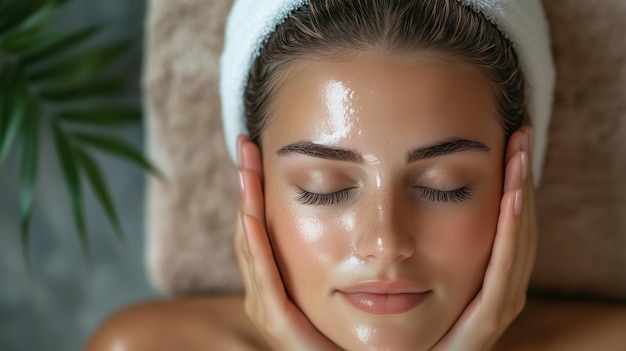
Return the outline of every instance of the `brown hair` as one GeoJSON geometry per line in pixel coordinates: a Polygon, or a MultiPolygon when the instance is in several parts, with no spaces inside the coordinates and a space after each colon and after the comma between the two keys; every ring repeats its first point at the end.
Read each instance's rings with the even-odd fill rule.
{"type": "Polygon", "coordinates": [[[252,140],[260,143],[262,133],[268,122],[271,110],[271,96],[279,84],[281,74],[290,62],[305,57],[334,56],[350,50],[374,50],[389,53],[409,54],[414,52],[439,54],[454,57],[481,73],[490,82],[506,138],[526,120],[522,77],[512,45],[497,27],[480,14],[454,0],[423,0],[401,1],[379,0],[311,0],[309,4],[301,7],[292,13],[273,33],[265,43],[251,71],[245,95],[246,124],[252,140]]]}

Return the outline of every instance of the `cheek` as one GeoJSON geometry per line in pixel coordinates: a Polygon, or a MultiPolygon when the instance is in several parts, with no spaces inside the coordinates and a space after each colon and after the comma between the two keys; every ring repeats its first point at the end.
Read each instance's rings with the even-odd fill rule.
{"type": "Polygon", "coordinates": [[[441,221],[437,229],[430,231],[435,234],[426,238],[437,246],[441,255],[441,259],[448,259],[452,261],[457,261],[467,260],[468,257],[479,256],[490,249],[495,232],[496,225],[493,214],[488,212],[474,214],[475,211],[468,211],[465,213],[454,215],[449,215],[446,219],[441,221]]]}
{"type": "Polygon", "coordinates": [[[495,197],[495,201],[490,201],[480,204],[475,204],[433,220],[425,231],[422,243],[422,254],[429,257],[430,266],[437,279],[443,280],[452,290],[464,295],[473,294],[480,285],[489,259],[497,226],[499,207],[499,197],[495,197]]]}
{"type": "Polygon", "coordinates": [[[282,189],[277,188],[273,190],[268,185],[266,199],[266,219],[275,256],[284,282],[294,299],[301,300],[299,296],[301,291],[310,291],[324,281],[345,256],[349,246],[347,240],[346,229],[351,224],[350,216],[336,216],[320,210],[295,203],[294,195],[282,189]]]}
{"type": "Polygon", "coordinates": [[[476,272],[474,276],[483,276],[492,247],[497,228],[501,198],[502,176],[499,170],[499,163],[490,176],[485,178],[485,182],[480,186],[475,198],[468,203],[460,206],[439,217],[428,232],[434,234],[429,238],[440,253],[439,260],[446,266],[457,271],[462,275],[468,275],[472,272],[476,272]]]}

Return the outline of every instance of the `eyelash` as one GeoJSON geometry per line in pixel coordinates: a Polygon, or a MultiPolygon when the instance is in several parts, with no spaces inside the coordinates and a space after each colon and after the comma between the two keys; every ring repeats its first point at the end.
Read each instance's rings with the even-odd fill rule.
{"type": "MultiPolygon", "coordinates": [[[[458,203],[466,201],[470,199],[472,195],[472,191],[468,186],[449,191],[444,191],[423,187],[418,187],[421,191],[421,197],[431,202],[450,203],[458,203]]],[[[332,205],[348,200],[350,188],[335,192],[324,194],[313,193],[303,190],[301,190],[299,195],[295,199],[305,205],[332,205]]]]}
{"type": "Polygon", "coordinates": [[[430,188],[422,187],[418,187],[421,191],[421,196],[427,200],[434,202],[439,202],[444,203],[448,202],[453,203],[458,203],[466,201],[470,199],[472,195],[472,190],[466,186],[461,188],[449,191],[443,191],[430,188]]]}
{"type": "Polygon", "coordinates": [[[347,200],[349,195],[350,188],[346,189],[340,190],[339,191],[325,194],[314,193],[303,190],[300,191],[300,195],[295,199],[305,205],[332,205],[347,200]]]}

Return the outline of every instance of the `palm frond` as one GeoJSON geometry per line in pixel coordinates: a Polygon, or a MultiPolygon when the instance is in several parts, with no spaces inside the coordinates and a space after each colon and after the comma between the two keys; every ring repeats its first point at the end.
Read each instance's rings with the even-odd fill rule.
{"type": "Polygon", "coordinates": [[[93,158],[87,153],[79,149],[75,149],[78,163],[86,176],[100,203],[104,209],[115,230],[118,239],[122,240],[124,239],[124,235],[117,212],[114,207],[108,187],[100,168],[93,158]]]}
{"type": "Polygon", "coordinates": [[[88,235],[86,225],[84,219],[83,206],[82,189],[79,174],[79,169],[77,164],[75,152],[69,142],[67,137],[56,122],[52,124],[55,144],[58,158],[60,162],[69,194],[74,214],[76,227],[79,235],[84,253],[89,259],[90,255],[90,251],[88,247],[88,235]]]}
{"type": "Polygon", "coordinates": [[[95,36],[105,25],[101,23],[68,33],[51,32],[48,27],[68,0],[1,0],[0,5],[0,171],[15,145],[20,145],[21,156],[19,188],[21,237],[26,263],[31,263],[29,250],[31,223],[34,209],[41,132],[51,132],[70,202],[77,232],[86,258],[91,261],[88,230],[84,212],[82,180],[86,180],[102,207],[118,238],[123,241],[124,233],[104,173],[89,150],[98,150],[129,161],[158,176],[159,172],[145,156],[128,143],[115,135],[115,129],[102,129],[142,122],[139,108],[115,102],[132,85],[127,76],[109,76],[107,70],[130,46],[130,41],[120,41],[85,50],[82,46],[95,36]]]}

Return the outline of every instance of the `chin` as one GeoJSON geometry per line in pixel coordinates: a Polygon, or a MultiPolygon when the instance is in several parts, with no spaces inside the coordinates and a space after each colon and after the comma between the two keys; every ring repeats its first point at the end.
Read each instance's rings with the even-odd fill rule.
{"type": "Polygon", "coordinates": [[[338,315],[329,316],[324,320],[333,322],[318,326],[321,332],[342,348],[351,351],[364,350],[415,351],[429,350],[447,331],[454,321],[440,313],[435,315],[420,313],[416,310],[408,313],[385,315],[375,315],[358,313],[346,313],[342,316],[338,315]]]}
{"type": "Polygon", "coordinates": [[[351,351],[366,350],[410,351],[427,351],[434,345],[441,336],[414,329],[399,328],[394,325],[365,325],[355,328],[349,338],[342,338],[342,340],[332,340],[343,348],[351,351]]]}

